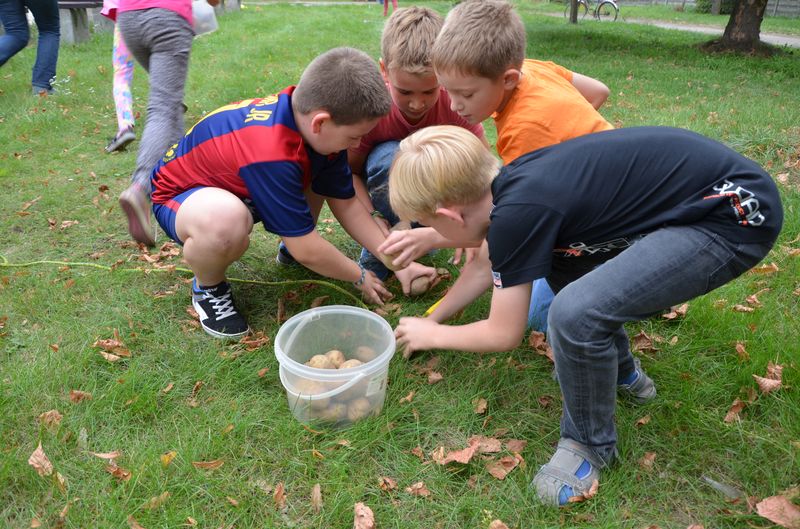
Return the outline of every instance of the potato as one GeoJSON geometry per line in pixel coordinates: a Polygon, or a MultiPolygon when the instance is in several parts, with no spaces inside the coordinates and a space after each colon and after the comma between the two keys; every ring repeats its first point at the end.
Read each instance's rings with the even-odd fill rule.
{"type": "Polygon", "coordinates": [[[345,369],[357,367],[362,365],[361,361],[357,359],[351,359],[342,363],[339,367],[339,369],[345,369]]]}
{"type": "Polygon", "coordinates": [[[382,263],[383,263],[385,267],[392,271],[397,271],[402,269],[405,267],[395,266],[392,261],[397,258],[398,254],[385,254],[380,252],[376,255],[382,263]]]}
{"type": "Polygon", "coordinates": [[[355,422],[368,416],[372,410],[371,404],[368,399],[362,397],[352,400],[347,406],[347,417],[351,422],[355,422]]]}
{"type": "Polygon", "coordinates": [[[329,407],[325,409],[320,411],[318,416],[323,420],[334,423],[339,421],[347,417],[347,405],[343,403],[332,403],[329,407]]]}
{"type": "Polygon", "coordinates": [[[376,358],[377,354],[375,350],[371,347],[362,345],[356,348],[354,354],[354,358],[358,359],[363,363],[367,363],[376,358]]]}
{"type": "Polygon", "coordinates": [[[431,285],[431,280],[426,276],[420,276],[411,281],[409,296],[418,296],[426,293],[430,289],[431,285]]]}
{"type": "Polygon", "coordinates": [[[315,368],[324,369],[333,369],[334,367],[330,360],[327,356],[323,355],[314,355],[310,360],[305,363],[305,365],[315,368]]]}
{"type": "Polygon", "coordinates": [[[334,349],[327,352],[325,355],[334,368],[339,368],[341,364],[345,362],[345,357],[342,351],[334,349]]]}
{"type": "Polygon", "coordinates": [[[293,391],[300,395],[300,400],[307,402],[310,408],[317,411],[327,409],[330,403],[330,398],[317,399],[313,400],[308,399],[307,397],[321,394],[326,392],[328,389],[325,384],[310,380],[302,379],[295,382],[292,386],[293,391]]]}

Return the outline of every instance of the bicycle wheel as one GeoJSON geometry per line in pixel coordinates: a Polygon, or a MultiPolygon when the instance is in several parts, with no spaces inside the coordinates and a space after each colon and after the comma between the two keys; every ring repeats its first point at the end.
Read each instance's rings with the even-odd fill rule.
{"type": "MultiPolygon", "coordinates": [[[[583,18],[588,12],[588,3],[584,0],[578,0],[577,13],[579,19],[583,18]]],[[[564,17],[569,20],[570,12],[571,2],[567,1],[566,7],[564,13],[564,17]]]]}
{"type": "Polygon", "coordinates": [[[617,18],[619,9],[617,5],[614,1],[610,0],[603,0],[597,7],[595,14],[595,19],[602,21],[615,21],[617,18]]]}

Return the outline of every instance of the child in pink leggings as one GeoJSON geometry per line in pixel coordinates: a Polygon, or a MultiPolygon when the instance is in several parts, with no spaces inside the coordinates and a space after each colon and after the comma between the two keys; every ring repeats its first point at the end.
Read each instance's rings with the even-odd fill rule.
{"type": "Polygon", "coordinates": [[[115,22],[113,41],[113,53],[112,60],[114,72],[113,83],[113,92],[118,124],[118,131],[108,144],[105,150],[109,153],[123,149],[135,139],[131,87],[133,75],[134,60],[125,43],[116,24],[117,0],[104,0],[102,14],[115,22]]]}

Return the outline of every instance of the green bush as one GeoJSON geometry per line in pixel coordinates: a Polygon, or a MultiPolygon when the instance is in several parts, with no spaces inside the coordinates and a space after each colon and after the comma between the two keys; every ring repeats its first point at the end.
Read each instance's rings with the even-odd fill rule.
{"type": "MultiPolygon", "coordinates": [[[[711,13],[712,0],[696,0],[694,11],[698,13],[711,13]]],[[[729,15],[732,13],[735,0],[722,0],[720,8],[720,15],[729,15]]]]}

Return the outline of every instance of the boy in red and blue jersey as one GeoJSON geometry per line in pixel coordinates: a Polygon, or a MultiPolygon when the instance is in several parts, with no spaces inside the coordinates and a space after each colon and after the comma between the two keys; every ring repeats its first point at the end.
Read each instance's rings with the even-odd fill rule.
{"type": "MultiPolygon", "coordinates": [[[[262,222],[266,230],[279,235],[291,255],[304,266],[324,276],[353,282],[368,301],[380,303],[392,296],[381,281],[320,236],[314,227],[324,200],[348,233],[366,248],[375,249],[386,238],[355,195],[345,149],[357,143],[390,108],[391,101],[374,61],[362,52],[349,48],[337,48],[317,57],[304,72],[297,86],[285,89],[277,95],[233,103],[211,112],[187,132],[180,142],[170,148],[154,170],[151,178],[153,211],[164,232],[184,246],[184,258],[195,273],[192,300],[204,330],[217,338],[236,338],[248,332],[247,321],[235,308],[225,274],[227,267],[242,256],[249,245],[249,235],[255,222],[262,222]]],[[[405,292],[414,278],[423,275],[435,276],[435,270],[415,263],[398,274],[405,292]]]]}

